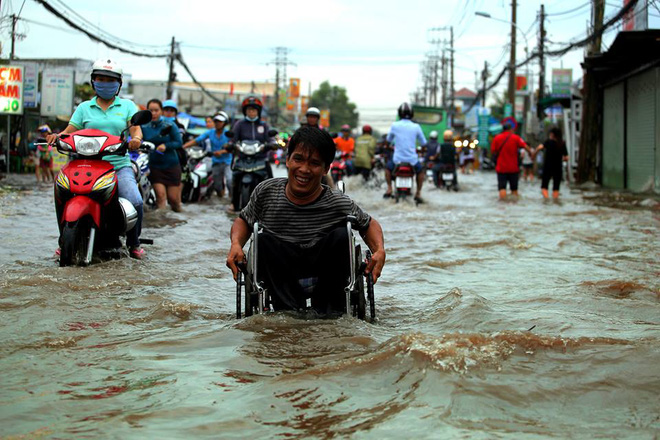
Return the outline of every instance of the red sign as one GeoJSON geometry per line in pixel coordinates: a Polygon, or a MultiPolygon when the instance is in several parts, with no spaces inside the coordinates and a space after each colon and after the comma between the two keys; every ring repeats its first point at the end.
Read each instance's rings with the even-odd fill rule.
{"type": "Polygon", "coordinates": [[[0,113],[5,114],[22,114],[23,110],[23,66],[7,66],[0,68],[0,113]]]}

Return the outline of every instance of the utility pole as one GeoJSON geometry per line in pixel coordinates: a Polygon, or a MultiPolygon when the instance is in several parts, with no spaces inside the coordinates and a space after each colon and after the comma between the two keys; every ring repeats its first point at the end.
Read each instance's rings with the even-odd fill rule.
{"type": "Polygon", "coordinates": [[[171,51],[169,57],[168,56],[169,62],[169,69],[167,86],[166,93],[166,99],[171,99],[173,94],[173,84],[176,79],[176,74],[174,70],[175,52],[176,44],[174,35],[171,40],[171,51]]]}
{"type": "Polygon", "coordinates": [[[488,68],[488,64],[486,60],[484,63],[484,68],[482,72],[482,82],[483,86],[482,91],[482,107],[486,108],[486,82],[489,75],[488,68]]]}
{"type": "Polygon", "coordinates": [[[453,126],[454,118],[453,118],[455,111],[455,101],[454,103],[455,95],[454,68],[454,42],[453,26],[450,27],[450,106],[451,122],[453,126]]]}
{"type": "Polygon", "coordinates": [[[515,69],[516,61],[516,16],[517,2],[516,0],[512,0],[512,8],[511,31],[511,38],[510,61],[510,70],[508,90],[508,99],[512,107],[512,112],[515,105],[515,83],[516,67],[515,69]]]}
{"type": "Polygon", "coordinates": [[[15,51],[16,29],[16,24],[18,19],[16,15],[14,14],[11,16],[12,20],[11,42],[11,49],[10,56],[9,60],[12,61],[15,57],[15,51]]]}
{"type": "MultiPolygon", "coordinates": [[[[595,181],[596,177],[597,161],[599,142],[599,110],[601,106],[601,96],[594,78],[592,68],[589,64],[589,58],[599,54],[601,50],[601,38],[599,37],[593,40],[588,47],[585,61],[583,65],[584,69],[583,96],[583,110],[578,159],[577,182],[595,181]]],[[[603,27],[605,0],[592,0],[592,32],[598,34],[603,27]]]]}
{"type": "Polygon", "coordinates": [[[539,88],[537,106],[537,113],[539,120],[544,120],[545,114],[541,102],[544,97],[545,87],[545,61],[544,52],[545,34],[546,36],[544,22],[545,18],[544,5],[541,3],[540,18],[539,44],[538,48],[539,58],[539,88]]]}
{"type": "Polygon", "coordinates": [[[276,124],[279,116],[279,89],[286,87],[286,69],[289,64],[294,66],[297,64],[288,61],[287,57],[289,50],[285,47],[277,47],[274,49],[276,55],[274,60],[266,64],[275,64],[276,67],[275,82],[274,101],[275,99],[274,110],[272,113],[272,125],[276,124]]]}
{"type": "Polygon", "coordinates": [[[447,58],[445,54],[445,48],[442,52],[442,56],[441,65],[442,63],[441,72],[441,83],[442,93],[441,104],[443,109],[447,109],[447,58]]]}

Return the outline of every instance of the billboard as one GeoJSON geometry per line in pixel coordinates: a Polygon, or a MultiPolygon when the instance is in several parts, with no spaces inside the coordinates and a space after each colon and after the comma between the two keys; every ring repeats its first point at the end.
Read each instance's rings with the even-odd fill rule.
{"type": "Polygon", "coordinates": [[[0,67],[0,114],[23,114],[23,66],[13,66],[9,65],[0,67]]]}
{"type": "Polygon", "coordinates": [[[289,85],[289,97],[294,98],[298,98],[300,95],[300,79],[298,78],[290,78],[289,85]]]}
{"type": "Polygon", "coordinates": [[[67,69],[47,69],[43,71],[42,84],[41,115],[55,117],[59,115],[64,116],[70,116],[72,113],[74,93],[74,71],[67,69]]]}
{"type": "MultiPolygon", "coordinates": [[[[623,31],[642,31],[648,29],[648,14],[649,16],[648,7],[649,7],[648,0],[638,0],[635,6],[627,13],[623,16],[623,31]]],[[[624,0],[624,6],[628,5],[632,0],[624,0]]]]}
{"type": "Polygon", "coordinates": [[[552,96],[559,97],[571,97],[572,69],[552,69],[552,96]]]}
{"type": "Polygon", "coordinates": [[[320,125],[324,126],[325,127],[329,127],[330,125],[330,110],[320,110],[321,115],[320,120],[320,125]]]}
{"type": "Polygon", "coordinates": [[[24,66],[24,79],[23,102],[24,108],[36,108],[38,104],[38,69],[36,64],[32,63],[26,63],[24,66]]]}

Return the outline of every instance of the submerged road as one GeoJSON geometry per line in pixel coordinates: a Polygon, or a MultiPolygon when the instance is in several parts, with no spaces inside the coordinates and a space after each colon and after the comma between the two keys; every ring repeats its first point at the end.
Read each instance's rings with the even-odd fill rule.
{"type": "Polygon", "coordinates": [[[660,212],[657,200],[597,190],[564,188],[560,203],[542,201],[538,183],[521,185],[522,198],[516,203],[498,203],[494,173],[459,176],[461,191],[455,194],[426,187],[424,206],[382,200],[382,188],[363,187],[359,178],[348,179],[348,193],[384,226],[388,260],[376,290],[378,322],[372,325],[349,317],[336,320],[302,319],[284,314],[235,320],[235,284],[224,264],[232,218],[224,212],[225,202],[217,201],[185,206],[185,212],[148,212],[142,236],[156,240],[144,262],[126,258],[82,268],[59,268],[53,256],[58,241],[51,187],[34,185],[31,176],[13,176],[0,183],[0,309],[3,319],[0,352],[0,435],[9,438],[456,438],[586,437],[655,438],[660,432],[660,212]]]}

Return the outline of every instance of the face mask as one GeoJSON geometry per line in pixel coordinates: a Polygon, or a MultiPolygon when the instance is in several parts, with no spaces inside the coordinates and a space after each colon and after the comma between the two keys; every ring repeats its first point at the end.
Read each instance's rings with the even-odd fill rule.
{"type": "Polygon", "coordinates": [[[115,81],[111,82],[106,82],[94,81],[94,88],[96,93],[100,98],[108,100],[116,96],[120,86],[119,82],[115,81]]]}
{"type": "Polygon", "coordinates": [[[257,121],[258,120],[258,116],[253,118],[247,117],[246,115],[246,119],[251,122],[257,121]]]}
{"type": "Polygon", "coordinates": [[[161,116],[162,120],[171,122],[175,122],[176,117],[169,117],[161,116]]]}

